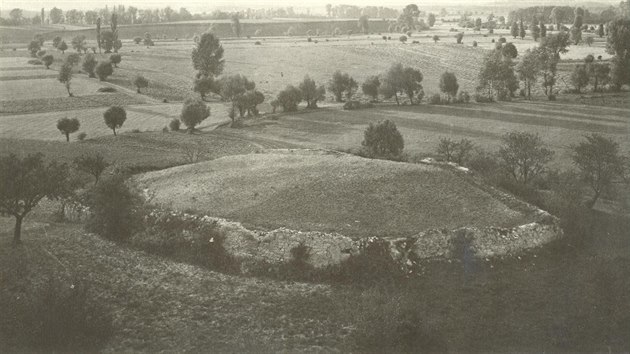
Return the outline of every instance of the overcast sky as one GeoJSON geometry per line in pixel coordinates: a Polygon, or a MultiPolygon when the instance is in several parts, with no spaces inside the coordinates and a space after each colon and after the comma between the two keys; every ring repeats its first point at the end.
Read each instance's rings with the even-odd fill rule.
{"type": "MultiPolygon", "coordinates": [[[[218,7],[225,8],[248,7],[283,7],[292,6],[297,8],[302,7],[324,7],[326,3],[337,4],[346,4],[362,6],[370,5],[394,7],[402,7],[414,0],[390,0],[386,1],[378,0],[230,0],[179,0],[134,0],[122,1],[77,0],[0,0],[0,7],[5,10],[17,7],[30,10],[57,7],[64,10],[71,9],[78,9],[85,10],[104,7],[105,3],[110,6],[121,4],[127,6],[134,6],[140,8],[150,8],[170,6],[175,9],[185,7],[193,12],[218,7]]],[[[427,5],[438,5],[443,3],[458,4],[492,3],[494,0],[451,0],[447,1],[435,0],[424,0],[420,3],[427,5]]],[[[504,2],[503,0],[497,2],[504,2]]]]}

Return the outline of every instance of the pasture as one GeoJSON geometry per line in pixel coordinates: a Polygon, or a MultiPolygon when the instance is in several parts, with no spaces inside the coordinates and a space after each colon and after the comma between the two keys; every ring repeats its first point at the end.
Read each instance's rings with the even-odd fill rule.
{"type": "Polygon", "coordinates": [[[177,210],[188,210],[239,221],[258,229],[273,229],[283,227],[306,231],[336,232],[353,237],[408,237],[431,228],[454,228],[466,226],[494,226],[511,227],[532,221],[532,215],[505,204],[489,191],[481,189],[465,177],[437,167],[366,159],[344,154],[271,150],[266,153],[226,157],[198,164],[182,166],[140,175],[135,180],[142,189],[149,189],[153,202],[177,210]]]}

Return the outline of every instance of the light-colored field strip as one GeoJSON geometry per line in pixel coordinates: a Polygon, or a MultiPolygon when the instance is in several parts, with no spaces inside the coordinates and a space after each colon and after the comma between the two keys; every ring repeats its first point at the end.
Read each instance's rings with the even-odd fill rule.
{"type": "MultiPolygon", "coordinates": [[[[17,100],[33,98],[46,98],[69,97],[64,85],[55,78],[46,78],[44,79],[32,79],[22,80],[0,81],[0,100],[5,101],[17,100]]],[[[93,95],[98,94],[97,89],[106,85],[101,85],[97,79],[89,79],[75,75],[71,82],[71,92],[78,98],[84,95],[93,95]]]]}
{"type": "MultiPolygon", "coordinates": [[[[105,124],[103,114],[108,107],[90,109],[5,116],[0,116],[0,138],[12,138],[46,140],[64,140],[65,138],[56,128],[57,120],[65,117],[78,119],[81,124],[79,132],[86,132],[89,138],[114,134],[105,124]]],[[[129,132],[135,129],[142,131],[158,131],[167,126],[173,118],[179,118],[182,104],[160,104],[158,105],[136,105],[125,107],[127,111],[127,119],[121,129],[116,132],[122,133],[129,132]]],[[[225,107],[221,104],[211,105],[212,115],[199,125],[200,129],[213,127],[228,120],[225,107]]],[[[75,140],[76,133],[70,139],[75,140]]]]}

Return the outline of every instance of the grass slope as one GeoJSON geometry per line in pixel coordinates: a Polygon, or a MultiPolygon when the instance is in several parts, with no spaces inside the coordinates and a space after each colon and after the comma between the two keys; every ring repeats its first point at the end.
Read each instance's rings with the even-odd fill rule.
{"type": "Polygon", "coordinates": [[[274,228],[285,226],[292,229],[337,232],[350,236],[409,236],[429,228],[453,228],[463,226],[512,226],[528,221],[528,215],[512,209],[471,184],[464,178],[436,167],[365,159],[349,155],[294,151],[285,152],[271,151],[267,153],[227,157],[208,162],[148,173],[137,178],[138,183],[155,192],[155,202],[181,210],[192,209],[211,215],[240,221],[253,227],[274,228]]]}

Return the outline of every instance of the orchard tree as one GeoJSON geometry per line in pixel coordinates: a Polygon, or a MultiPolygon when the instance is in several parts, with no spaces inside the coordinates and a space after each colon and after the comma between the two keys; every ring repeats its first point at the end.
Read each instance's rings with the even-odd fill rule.
{"type": "Polygon", "coordinates": [[[242,30],[239,17],[239,13],[237,12],[231,15],[231,22],[232,30],[234,34],[237,38],[241,38],[241,30],[242,30]]]}
{"type": "Polygon", "coordinates": [[[196,43],[192,51],[192,60],[194,69],[198,71],[198,73],[204,76],[211,76],[215,77],[219,75],[223,72],[224,64],[223,53],[224,55],[224,50],[218,38],[212,32],[206,32],[201,35],[199,42],[196,43]]]}
{"type": "Polygon", "coordinates": [[[521,38],[523,40],[526,34],[526,32],[524,24],[522,19],[521,17],[519,28],[519,35],[521,38]]]}
{"type": "Polygon", "coordinates": [[[510,32],[514,39],[516,39],[517,38],[519,34],[519,30],[518,26],[516,22],[513,22],[511,26],[511,28],[510,32]]]}
{"type": "Polygon", "coordinates": [[[534,40],[534,41],[538,41],[541,35],[541,31],[539,27],[537,25],[533,24],[530,27],[530,34],[534,40]]]}
{"type": "Polygon", "coordinates": [[[509,176],[513,178],[516,182],[526,185],[530,184],[533,180],[544,172],[546,164],[551,161],[554,154],[553,151],[546,149],[539,135],[526,132],[511,132],[504,135],[503,139],[503,144],[499,150],[499,154],[501,162],[501,166],[509,176]]]}
{"type": "Polygon", "coordinates": [[[593,91],[598,92],[600,86],[608,84],[610,81],[610,64],[596,63],[592,62],[594,63],[587,64],[588,70],[590,77],[590,82],[593,86],[593,91]]]}
{"type": "Polygon", "coordinates": [[[571,146],[573,162],[578,168],[583,179],[593,192],[593,196],[587,203],[587,207],[592,208],[602,194],[611,192],[614,184],[619,182],[623,179],[627,161],[620,153],[618,143],[601,135],[593,133],[593,134],[583,137],[587,140],[575,145],[571,146]]]}
{"type": "Polygon", "coordinates": [[[248,117],[253,116],[257,116],[259,113],[257,106],[263,103],[265,98],[264,95],[260,91],[251,89],[247,91],[243,94],[237,97],[237,106],[241,119],[246,112],[248,117]]]}
{"type": "Polygon", "coordinates": [[[292,85],[288,85],[284,90],[280,91],[277,97],[277,101],[278,105],[282,106],[284,112],[290,112],[297,111],[298,105],[303,99],[301,90],[297,88],[292,85]]]}
{"type": "Polygon", "coordinates": [[[100,81],[104,81],[108,78],[107,77],[113,74],[113,68],[112,64],[108,61],[104,61],[106,62],[100,62],[96,65],[95,70],[96,75],[98,76],[100,81]]]}
{"type": "Polygon", "coordinates": [[[377,101],[378,99],[379,92],[379,88],[381,84],[380,80],[378,76],[374,75],[375,76],[369,76],[362,85],[361,87],[364,94],[369,96],[372,97],[372,101],[377,101]]]}
{"type": "Polygon", "coordinates": [[[501,100],[505,100],[509,98],[518,87],[518,82],[513,69],[514,64],[510,58],[503,55],[501,51],[493,51],[488,53],[484,60],[478,76],[479,85],[477,90],[481,92],[486,91],[488,100],[493,100],[495,96],[501,100]]]}
{"type": "Polygon", "coordinates": [[[363,16],[359,17],[358,24],[358,26],[364,34],[368,34],[369,32],[369,17],[366,15],[361,15],[363,16]]]}
{"type": "Polygon", "coordinates": [[[357,82],[350,76],[346,73],[342,73],[341,71],[336,71],[331,79],[329,83],[329,89],[334,95],[337,102],[343,102],[343,93],[347,93],[346,94],[347,99],[350,99],[354,90],[358,88],[357,82]]]}
{"type": "Polygon", "coordinates": [[[106,31],[102,31],[100,35],[101,39],[101,47],[105,50],[105,54],[108,54],[112,52],[114,40],[115,40],[113,31],[108,30],[104,30],[106,31]]]}
{"type": "Polygon", "coordinates": [[[439,87],[442,92],[448,95],[449,102],[456,97],[459,86],[455,74],[447,71],[441,75],[439,87]]]}
{"type": "Polygon", "coordinates": [[[96,77],[95,73],[95,69],[98,63],[96,59],[94,54],[86,54],[83,60],[82,67],[84,71],[88,74],[90,78],[92,78],[96,77]]]}
{"type": "Polygon", "coordinates": [[[307,108],[317,108],[317,101],[325,99],[325,87],[322,85],[318,86],[313,79],[306,75],[303,81],[299,84],[299,88],[302,98],[307,102],[307,108]]]}
{"type": "Polygon", "coordinates": [[[427,18],[427,22],[429,27],[433,27],[436,21],[436,18],[434,14],[433,13],[429,13],[427,18]]]}
{"type": "Polygon", "coordinates": [[[58,76],[58,80],[66,87],[69,97],[73,97],[73,95],[70,90],[72,77],[72,65],[65,63],[60,69],[58,76]]]}
{"type": "Polygon", "coordinates": [[[457,44],[462,44],[463,36],[464,38],[464,34],[465,33],[461,32],[456,35],[455,36],[457,44]]]}
{"type": "Polygon", "coordinates": [[[582,88],[588,85],[589,81],[589,77],[586,65],[579,64],[575,66],[570,78],[570,80],[574,87],[577,93],[581,93],[582,88]]]}
{"type": "Polygon", "coordinates": [[[141,93],[140,89],[148,87],[149,82],[148,81],[147,79],[140,75],[139,75],[135,77],[133,82],[137,89],[137,93],[141,93]]]}
{"type": "Polygon", "coordinates": [[[59,36],[55,36],[52,41],[53,47],[58,48],[59,44],[62,42],[62,38],[59,36]]]}
{"type": "Polygon", "coordinates": [[[541,21],[540,24],[540,36],[541,38],[545,38],[547,34],[547,28],[543,21],[541,21]]]}
{"type": "Polygon", "coordinates": [[[102,174],[109,165],[109,163],[105,159],[99,152],[94,155],[83,155],[74,159],[74,164],[77,170],[87,173],[95,177],[95,185],[97,184],[102,174]]]}
{"type": "Polygon", "coordinates": [[[120,54],[115,53],[110,55],[109,60],[113,65],[116,69],[118,64],[120,63],[122,59],[120,54]]]}
{"type": "Polygon", "coordinates": [[[117,106],[112,106],[104,112],[104,121],[108,128],[112,129],[115,137],[116,135],[116,129],[120,128],[124,123],[126,119],[126,112],[123,107],[117,106]]]}
{"type": "Polygon", "coordinates": [[[539,73],[539,60],[537,56],[537,51],[531,49],[527,49],[519,62],[516,67],[516,71],[520,79],[525,85],[526,90],[528,99],[531,99],[531,88],[537,81],[539,73]]]}
{"type": "Polygon", "coordinates": [[[46,67],[48,70],[54,61],[54,59],[53,55],[49,54],[42,56],[42,61],[46,67]]]}
{"type": "Polygon", "coordinates": [[[517,58],[518,54],[518,51],[516,47],[513,43],[506,43],[501,49],[503,55],[513,59],[517,58]]]}
{"type": "Polygon", "coordinates": [[[86,37],[83,35],[78,35],[73,38],[71,42],[72,48],[76,50],[79,53],[87,51],[86,37]]]}
{"type": "Polygon", "coordinates": [[[60,44],[57,47],[58,50],[62,51],[62,55],[63,54],[66,52],[64,51],[68,49],[68,46],[65,41],[62,40],[60,44]]]}
{"type": "Polygon", "coordinates": [[[223,99],[231,103],[231,107],[229,113],[233,126],[235,123],[235,116],[238,104],[239,97],[249,90],[255,90],[255,83],[251,81],[244,76],[236,73],[235,75],[225,76],[218,81],[218,86],[220,89],[220,94],[223,99]]]}
{"type": "Polygon", "coordinates": [[[440,39],[438,35],[434,35],[432,38],[432,40],[435,42],[433,43],[437,43],[440,39]]]}
{"type": "Polygon", "coordinates": [[[79,130],[80,126],[80,122],[75,118],[62,118],[57,121],[57,128],[61,133],[65,135],[67,142],[70,142],[69,135],[79,130]]]}
{"type": "Polygon", "coordinates": [[[59,164],[52,162],[48,164],[43,163],[43,154],[29,155],[21,159],[13,154],[0,157],[0,214],[14,216],[15,224],[13,236],[13,244],[21,244],[21,231],[22,223],[27,214],[45,197],[52,199],[57,199],[65,195],[68,190],[68,171],[66,165],[59,164]]]}
{"type": "Polygon", "coordinates": [[[195,127],[208,117],[210,116],[210,110],[205,103],[205,102],[199,99],[187,99],[184,103],[183,107],[181,112],[180,119],[187,127],[190,134],[192,134],[195,129],[195,127]]]}
{"type": "Polygon", "coordinates": [[[375,124],[371,122],[364,133],[364,139],[361,144],[366,148],[371,156],[376,157],[395,157],[400,156],[404,148],[404,141],[394,122],[387,120],[375,124]]]}
{"type": "Polygon", "coordinates": [[[39,41],[37,40],[33,40],[29,43],[28,48],[29,53],[30,51],[31,57],[37,57],[37,52],[40,51],[41,47],[41,45],[39,41]]]}
{"type": "Polygon", "coordinates": [[[217,81],[211,76],[203,76],[203,75],[195,79],[193,89],[196,93],[197,91],[200,95],[202,100],[205,100],[206,95],[211,92],[218,94],[220,93],[220,88],[217,81]]]}

